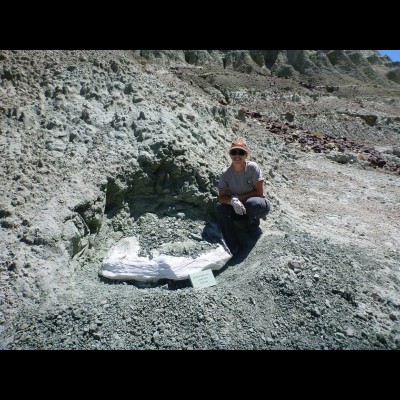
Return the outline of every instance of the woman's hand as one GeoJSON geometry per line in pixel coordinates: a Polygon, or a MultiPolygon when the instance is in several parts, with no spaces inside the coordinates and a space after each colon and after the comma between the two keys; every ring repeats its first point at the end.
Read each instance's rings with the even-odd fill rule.
{"type": "Polygon", "coordinates": [[[234,209],[235,213],[242,215],[246,214],[246,209],[242,202],[237,198],[237,197],[233,196],[230,203],[234,209]]]}

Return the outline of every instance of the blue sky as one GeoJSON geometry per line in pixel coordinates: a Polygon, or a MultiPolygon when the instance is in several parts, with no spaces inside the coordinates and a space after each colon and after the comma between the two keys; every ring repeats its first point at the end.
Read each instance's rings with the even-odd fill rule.
{"type": "Polygon", "coordinates": [[[391,59],[393,61],[400,61],[400,50],[377,50],[383,55],[388,55],[391,59]]]}

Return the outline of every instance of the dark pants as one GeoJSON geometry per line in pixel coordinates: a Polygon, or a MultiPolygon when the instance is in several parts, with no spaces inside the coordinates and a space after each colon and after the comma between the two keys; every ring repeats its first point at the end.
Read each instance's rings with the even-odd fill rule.
{"type": "Polygon", "coordinates": [[[256,229],[260,223],[260,218],[264,218],[269,212],[271,208],[269,201],[265,198],[257,197],[250,197],[244,204],[246,211],[245,215],[237,215],[231,205],[221,204],[217,205],[217,217],[218,223],[225,241],[233,255],[236,253],[240,245],[237,231],[238,227],[247,230],[256,229]]]}

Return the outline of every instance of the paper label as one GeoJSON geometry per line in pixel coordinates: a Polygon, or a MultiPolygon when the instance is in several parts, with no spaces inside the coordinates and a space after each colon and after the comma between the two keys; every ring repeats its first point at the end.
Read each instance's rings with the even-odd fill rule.
{"type": "Polygon", "coordinates": [[[206,270],[190,274],[189,277],[193,287],[195,289],[208,287],[216,285],[217,283],[211,269],[206,270]]]}

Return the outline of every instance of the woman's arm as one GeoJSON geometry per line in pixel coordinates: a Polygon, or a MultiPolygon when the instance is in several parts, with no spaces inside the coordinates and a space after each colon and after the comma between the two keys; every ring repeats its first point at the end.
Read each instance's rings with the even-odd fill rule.
{"type": "Polygon", "coordinates": [[[230,205],[231,199],[232,196],[230,191],[229,190],[219,189],[218,198],[219,203],[221,204],[225,204],[230,205]]]}
{"type": "MultiPolygon", "coordinates": [[[[249,198],[252,197],[260,197],[264,198],[264,181],[262,180],[256,183],[254,187],[254,190],[244,194],[241,194],[237,196],[239,200],[243,203],[249,198]]],[[[231,200],[232,196],[231,192],[228,190],[220,189],[218,195],[218,200],[220,204],[225,204],[230,205],[231,200]]]]}
{"type": "Polygon", "coordinates": [[[259,197],[264,198],[264,182],[263,180],[259,180],[254,186],[254,190],[253,191],[238,195],[238,198],[243,204],[248,198],[253,197],[259,197]]]}

